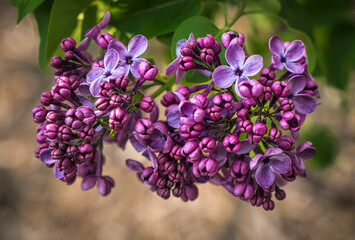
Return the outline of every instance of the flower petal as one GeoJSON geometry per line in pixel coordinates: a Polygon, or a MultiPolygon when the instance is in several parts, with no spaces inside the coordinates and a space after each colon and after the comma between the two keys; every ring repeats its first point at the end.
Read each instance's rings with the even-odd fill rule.
{"type": "Polygon", "coordinates": [[[246,57],[244,50],[237,44],[233,44],[228,47],[225,54],[226,60],[230,66],[231,66],[236,69],[241,69],[245,61],[245,57],[246,57]]]}
{"type": "Polygon", "coordinates": [[[115,40],[111,40],[108,46],[108,50],[113,49],[115,49],[119,54],[121,60],[124,60],[128,55],[125,45],[123,44],[119,41],[114,39],[115,40]]]}
{"type": "Polygon", "coordinates": [[[100,84],[103,79],[104,78],[100,78],[95,81],[91,83],[90,87],[90,91],[91,95],[95,97],[99,97],[100,96],[99,94],[100,84]]]}
{"type": "Polygon", "coordinates": [[[279,155],[275,156],[269,157],[270,161],[269,163],[272,169],[276,172],[280,174],[283,174],[289,171],[291,167],[291,161],[289,157],[282,155],[279,155]]]}
{"type": "Polygon", "coordinates": [[[274,68],[280,71],[283,71],[284,67],[284,65],[281,61],[281,57],[280,56],[272,55],[271,64],[274,68]]]}
{"type": "Polygon", "coordinates": [[[183,77],[185,73],[185,72],[179,69],[178,70],[176,73],[176,78],[175,83],[176,85],[179,84],[179,83],[183,77]]]}
{"type": "Polygon", "coordinates": [[[98,67],[93,69],[87,74],[86,78],[86,82],[90,84],[91,83],[100,77],[105,73],[105,69],[100,67],[98,67]]]}
{"type": "Polygon", "coordinates": [[[89,177],[84,177],[82,181],[81,188],[81,189],[85,191],[86,190],[88,190],[92,188],[96,185],[97,179],[97,177],[95,176],[87,176],[89,177]]]}
{"type": "Polygon", "coordinates": [[[263,164],[256,170],[255,177],[255,178],[257,182],[261,187],[265,187],[265,188],[269,187],[274,183],[275,179],[275,175],[274,173],[268,164],[263,164]]]}
{"type": "Polygon", "coordinates": [[[269,48],[273,55],[280,56],[280,57],[284,55],[284,46],[282,41],[278,36],[274,36],[270,38],[269,43],[269,48]]]}
{"type": "Polygon", "coordinates": [[[172,62],[169,64],[166,70],[166,75],[172,75],[178,71],[179,67],[179,62],[180,58],[179,57],[177,58],[172,62]]]}
{"type": "Polygon", "coordinates": [[[181,114],[177,105],[176,107],[172,108],[167,115],[167,121],[168,125],[174,128],[180,128],[180,118],[181,114]]]}
{"type": "Polygon", "coordinates": [[[45,150],[41,151],[40,155],[40,159],[43,163],[51,165],[50,164],[56,163],[55,162],[57,161],[53,159],[51,153],[52,150],[48,149],[45,150]]]}
{"type": "Polygon", "coordinates": [[[127,159],[126,162],[126,166],[131,170],[135,172],[142,172],[144,170],[144,166],[139,162],[131,159],[127,159]]]}
{"type": "Polygon", "coordinates": [[[289,46],[287,48],[285,54],[285,58],[289,61],[295,61],[299,60],[303,55],[304,57],[305,47],[302,41],[298,40],[294,40],[296,41],[291,42],[289,46]]]}
{"type": "Polygon", "coordinates": [[[257,154],[255,155],[251,158],[249,165],[251,166],[249,166],[251,170],[254,170],[259,164],[260,160],[264,159],[262,157],[264,156],[261,154],[257,154]]]}
{"type": "Polygon", "coordinates": [[[308,159],[312,158],[315,154],[316,153],[316,149],[313,147],[312,148],[312,143],[308,141],[306,141],[302,143],[297,147],[297,154],[300,158],[304,159],[308,159]]]}
{"type": "Polygon", "coordinates": [[[294,95],[293,96],[304,89],[306,85],[306,80],[304,76],[302,75],[295,75],[297,76],[293,76],[287,83],[291,89],[290,94],[290,95],[294,95]]]}
{"type": "Polygon", "coordinates": [[[271,148],[267,149],[267,150],[264,155],[266,157],[274,156],[275,155],[279,155],[283,153],[283,150],[279,148],[271,148]]]}
{"type": "Polygon", "coordinates": [[[182,55],[180,51],[182,46],[184,46],[187,42],[187,40],[185,39],[180,40],[177,44],[176,51],[176,57],[181,57],[182,55]]]}
{"type": "Polygon", "coordinates": [[[312,113],[315,109],[316,107],[316,103],[313,97],[307,94],[296,94],[296,95],[292,97],[292,99],[294,103],[296,111],[302,114],[308,114],[312,113]]]}
{"type": "Polygon", "coordinates": [[[131,57],[134,59],[141,55],[147,50],[148,46],[148,41],[146,37],[142,35],[137,35],[131,39],[128,45],[128,51],[131,57]]]}
{"type": "Polygon", "coordinates": [[[236,82],[235,85],[235,91],[238,96],[244,99],[246,97],[242,96],[242,95],[239,90],[239,85],[241,81],[245,81],[250,82],[250,81],[246,76],[242,76],[242,77],[237,76],[236,82]]]}
{"type": "Polygon", "coordinates": [[[119,61],[119,56],[118,52],[114,49],[111,49],[107,51],[104,57],[104,62],[105,70],[110,72],[114,69],[115,69],[119,61]]]}
{"type": "Polygon", "coordinates": [[[130,70],[131,70],[133,76],[139,78],[140,76],[138,69],[139,64],[144,61],[146,61],[146,60],[142,58],[138,58],[133,60],[132,61],[132,62],[130,66],[130,70]]]}
{"type": "Polygon", "coordinates": [[[298,63],[289,61],[286,58],[285,67],[289,72],[296,74],[301,74],[303,73],[305,69],[304,65],[302,65],[298,63]]]}
{"type": "Polygon", "coordinates": [[[111,72],[111,76],[109,76],[109,79],[113,79],[123,74],[125,74],[126,69],[122,66],[117,68],[111,72]]]}
{"type": "Polygon", "coordinates": [[[243,75],[248,76],[253,76],[259,73],[263,66],[263,58],[259,55],[251,55],[253,56],[249,56],[245,62],[242,68],[243,72],[243,75]]]}
{"type": "Polygon", "coordinates": [[[238,77],[235,73],[234,69],[228,66],[223,65],[218,67],[214,70],[214,71],[212,75],[213,80],[216,85],[222,88],[229,88],[235,81],[238,77]]]}

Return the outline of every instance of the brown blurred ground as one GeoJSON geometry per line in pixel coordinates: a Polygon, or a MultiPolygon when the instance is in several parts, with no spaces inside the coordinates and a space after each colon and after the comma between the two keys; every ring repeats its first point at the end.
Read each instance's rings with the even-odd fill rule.
{"type": "Polygon", "coordinates": [[[299,179],[285,187],[287,194],[286,200],[276,203],[276,209],[271,212],[266,212],[260,208],[253,208],[249,204],[234,198],[221,188],[210,185],[200,186],[200,197],[194,203],[184,203],[177,199],[162,200],[136,180],[135,174],[126,169],[124,162],[125,158],[142,159],[129,147],[125,153],[113,146],[106,146],[105,150],[107,162],[103,172],[116,180],[116,186],[108,197],[101,197],[95,189],[85,192],[81,191],[79,181],[69,187],[54,178],[51,170],[34,157],[36,124],[32,121],[31,108],[39,103],[40,92],[50,89],[52,82],[46,75],[39,72],[37,65],[37,53],[38,43],[33,22],[28,16],[20,25],[16,26],[16,10],[8,6],[7,1],[0,0],[0,117],[1,121],[0,130],[0,239],[8,240],[25,239],[33,240],[51,239],[165,239],[169,240],[182,239],[322,239],[355,239],[355,159],[355,107],[347,117],[339,108],[339,100],[334,101],[333,95],[338,97],[339,93],[333,89],[321,87],[322,99],[323,103],[309,119],[306,128],[312,122],[318,121],[331,127],[341,136],[342,149],[336,163],[326,170],[309,170],[307,179],[299,179]]]}

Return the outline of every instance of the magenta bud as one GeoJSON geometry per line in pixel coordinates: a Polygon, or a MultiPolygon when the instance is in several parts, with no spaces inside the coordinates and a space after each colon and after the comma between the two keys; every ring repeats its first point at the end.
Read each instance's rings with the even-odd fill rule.
{"type": "Polygon", "coordinates": [[[267,211],[275,209],[274,208],[274,202],[272,200],[268,199],[266,200],[265,200],[263,204],[263,208],[267,211]]]}
{"type": "Polygon", "coordinates": [[[51,63],[50,61],[51,66],[55,68],[59,68],[62,67],[62,62],[63,64],[61,57],[59,56],[54,56],[53,58],[52,56],[51,63]]]}
{"type": "Polygon", "coordinates": [[[190,141],[186,142],[184,146],[183,146],[181,150],[181,154],[186,157],[192,162],[196,162],[199,160],[200,160],[202,154],[198,143],[194,141],[190,141]]]}
{"type": "Polygon", "coordinates": [[[292,99],[283,99],[282,101],[281,99],[280,106],[280,107],[284,112],[293,111],[295,107],[292,99]]]}
{"type": "Polygon", "coordinates": [[[238,89],[240,93],[243,97],[248,98],[252,97],[252,92],[251,88],[252,90],[251,84],[247,81],[244,80],[240,82],[238,86],[238,89]]]}
{"type": "Polygon", "coordinates": [[[191,45],[187,44],[186,44],[182,46],[180,50],[181,55],[184,56],[193,56],[194,52],[193,47],[191,45]]]}
{"type": "Polygon", "coordinates": [[[47,126],[46,124],[46,129],[44,135],[49,139],[55,139],[57,137],[58,131],[58,127],[59,129],[58,125],[54,124],[48,124],[47,126]]]}
{"type": "Polygon", "coordinates": [[[188,99],[191,93],[190,89],[186,86],[184,85],[180,85],[180,87],[179,85],[175,91],[176,92],[181,93],[179,94],[183,95],[184,98],[188,99]]]}
{"type": "Polygon", "coordinates": [[[135,124],[135,130],[139,137],[143,139],[148,139],[154,130],[153,125],[150,119],[148,118],[139,118],[135,124]]]}
{"type": "Polygon", "coordinates": [[[203,151],[207,153],[209,153],[213,151],[215,149],[216,145],[216,141],[213,139],[209,137],[205,137],[200,141],[199,146],[199,148],[203,151]]]}
{"type": "Polygon", "coordinates": [[[257,135],[262,136],[266,134],[268,130],[267,127],[264,123],[258,123],[254,124],[254,125],[252,129],[253,134],[257,135]]]}
{"type": "Polygon", "coordinates": [[[118,88],[123,90],[124,91],[125,91],[128,85],[130,80],[128,76],[124,76],[124,74],[123,74],[119,76],[115,79],[115,84],[118,88]]]}
{"type": "Polygon", "coordinates": [[[49,106],[51,103],[53,99],[53,97],[51,93],[49,92],[43,92],[41,95],[40,99],[40,103],[45,106],[49,106]]]}
{"type": "Polygon", "coordinates": [[[297,131],[300,129],[300,123],[301,119],[299,115],[294,113],[290,111],[284,113],[281,120],[280,121],[280,125],[284,130],[297,131]]]}
{"type": "Polygon", "coordinates": [[[230,173],[235,179],[236,177],[237,182],[243,182],[246,178],[249,171],[249,166],[247,163],[238,160],[233,163],[230,169],[230,173]]]}
{"type": "Polygon", "coordinates": [[[95,103],[95,107],[99,110],[101,111],[105,111],[109,106],[109,102],[105,99],[107,98],[101,97],[97,99],[95,103]]]}
{"type": "Polygon", "coordinates": [[[181,152],[182,149],[183,148],[178,145],[174,145],[171,149],[170,153],[170,157],[175,159],[176,160],[182,159],[183,156],[181,152]]]}
{"type": "Polygon", "coordinates": [[[158,72],[157,66],[149,64],[151,63],[147,61],[142,61],[138,66],[138,70],[141,77],[145,80],[151,80],[155,79],[156,76],[158,72]]]}
{"type": "Polygon", "coordinates": [[[166,187],[164,188],[158,188],[156,191],[158,195],[159,196],[163,198],[164,199],[168,199],[170,196],[170,189],[166,187]]]}
{"type": "Polygon", "coordinates": [[[81,138],[85,140],[87,142],[93,141],[92,140],[95,134],[96,133],[94,127],[93,129],[90,125],[86,125],[80,132],[80,134],[79,134],[81,138]]]}
{"type": "Polygon", "coordinates": [[[260,96],[260,100],[265,101],[269,101],[271,99],[272,95],[272,91],[271,87],[267,86],[265,88],[264,86],[264,91],[262,95],[260,96]]]}
{"type": "Polygon", "coordinates": [[[58,130],[58,136],[59,140],[69,142],[71,140],[72,136],[72,132],[68,127],[64,126],[60,126],[58,130]]]}
{"type": "Polygon", "coordinates": [[[222,110],[219,107],[213,106],[212,107],[207,109],[206,113],[211,120],[213,121],[217,121],[221,119],[222,117],[220,111],[222,110]]]}
{"type": "Polygon", "coordinates": [[[253,79],[250,81],[251,87],[252,85],[251,89],[251,93],[252,97],[256,98],[260,98],[263,95],[264,91],[264,86],[257,81],[258,80],[253,79]]]}
{"type": "Polygon", "coordinates": [[[253,126],[251,121],[247,119],[243,120],[242,120],[238,122],[239,129],[242,133],[251,132],[252,130],[252,128],[253,126]]]}
{"type": "Polygon", "coordinates": [[[286,82],[282,81],[283,82],[277,81],[275,81],[272,85],[271,87],[272,91],[276,97],[280,97],[283,98],[287,97],[290,93],[291,89],[286,82]]]}
{"type": "Polygon", "coordinates": [[[145,96],[139,104],[139,106],[144,112],[148,113],[152,112],[155,106],[156,105],[154,101],[151,97],[147,96],[145,96]]]}
{"type": "Polygon", "coordinates": [[[286,194],[284,190],[280,189],[277,188],[276,191],[275,195],[276,199],[280,200],[284,200],[286,198],[286,194]]]}
{"type": "Polygon", "coordinates": [[[200,55],[201,60],[204,61],[208,63],[212,63],[214,59],[214,55],[215,55],[213,50],[210,48],[203,48],[200,55]]]}
{"type": "Polygon", "coordinates": [[[233,152],[235,153],[239,151],[241,147],[241,142],[240,144],[239,139],[237,135],[232,134],[227,136],[223,139],[223,144],[228,152],[233,152]]]}
{"type": "Polygon", "coordinates": [[[272,142],[277,143],[280,139],[282,134],[280,130],[275,127],[272,127],[269,132],[269,138],[272,142]]]}
{"type": "Polygon", "coordinates": [[[94,156],[94,150],[92,145],[88,143],[84,143],[86,144],[80,145],[78,147],[79,153],[76,160],[77,160],[78,163],[82,163],[91,160],[94,156]]]}
{"type": "Polygon", "coordinates": [[[66,51],[70,51],[74,49],[76,45],[76,41],[73,38],[69,37],[64,39],[63,39],[60,45],[63,51],[68,52],[66,51]]]}
{"type": "Polygon", "coordinates": [[[119,107],[116,108],[110,112],[109,117],[109,127],[117,131],[121,130],[125,124],[127,124],[129,119],[129,115],[125,112],[125,110],[119,107]]]}
{"type": "Polygon", "coordinates": [[[70,157],[75,157],[73,158],[77,157],[77,156],[79,153],[78,147],[74,145],[70,145],[72,146],[68,146],[68,148],[66,150],[67,155],[70,157]]]}
{"type": "Polygon", "coordinates": [[[196,166],[198,171],[198,173],[194,172],[194,168],[193,171],[193,172],[196,177],[203,176],[207,176],[207,175],[211,177],[217,174],[218,170],[219,170],[217,161],[211,158],[209,158],[205,157],[207,158],[203,158],[198,162],[193,164],[196,166]]]}
{"type": "Polygon", "coordinates": [[[278,142],[279,143],[277,143],[280,148],[287,151],[292,151],[295,147],[295,140],[292,138],[288,136],[282,136],[278,142]]]}
{"type": "Polygon", "coordinates": [[[119,95],[113,94],[113,96],[112,94],[109,102],[109,105],[113,107],[118,107],[122,105],[123,101],[122,97],[119,95]]]}
{"type": "Polygon", "coordinates": [[[183,71],[187,71],[195,68],[196,66],[195,62],[194,64],[194,59],[192,57],[188,56],[186,56],[182,57],[179,61],[179,68],[183,71]]]}
{"type": "Polygon", "coordinates": [[[180,197],[182,195],[183,191],[183,190],[180,186],[176,185],[173,189],[172,191],[173,195],[173,196],[178,197],[180,197]]]}
{"type": "Polygon", "coordinates": [[[114,187],[114,180],[111,178],[107,176],[103,177],[99,177],[97,181],[97,188],[99,192],[102,196],[107,196],[111,191],[112,187],[114,187]]]}
{"type": "Polygon", "coordinates": [[[195,94],[195,95],[191,97],[190,102],[196,106],[202,109],[203,109],[207,108],[208,104],[208,100],[206,96],[201,93],[199,93],[195,94]]]}
{"type": "Polygon", "coordinates": [[[97,36],[97,40],[96,38],[98,45],[99,43],[99,46],[105,50],[106,50],[110,41],[114,39],[112,35],[106,32],[105,32],[102,34],[97,36]]]}
{"type": "Polygon", "coordinates": [[[46,118],[47,112],[46,108],[40,105],[35,107],[32,110],[32,114],[34,122],[38,123],[42,123],[44,122],[46,118]]]}

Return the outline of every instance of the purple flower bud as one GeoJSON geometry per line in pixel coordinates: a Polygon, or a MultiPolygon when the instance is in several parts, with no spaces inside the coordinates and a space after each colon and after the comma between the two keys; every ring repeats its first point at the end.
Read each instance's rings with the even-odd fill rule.
{"type": "Polygon", "coordinates": [[[80,145],[78,146],[79,154],[76,159],[77,163],[81,164],[82,163],[86,162],[90,160],[94,157],[94,149],[92,145],[88,143],[84,143],[86,144],[80,145]]]}
{"type": "Polygon", "coordinates": [[[125,111],[125,110],[119,107],[116,108],[110,112],[109,117],[109,124],[110,128],[114,129],[114,130],[118,131],[123,128],[124,125],[128,123],[129,117],[129,116],[125,111]]]}
{"type": "Polygon", "coordinates": [[[295,147],[295,143],[294,139],[288,136],[282,136],[278,142],[279,143],[277,143],[280,148],[287,151],[292,151],[295,147]]]}
{"type": "Polygon", "coordinates": [[[306,84],[305,88],[300,92],[303,93],[308,94],[312,96],[317,96],[319,98],[318,88],[318,84],[314,81],[312,80],[308,80],[307,79],[306,84]]]}
{"type": "Polygon", "coordinates": [[[261,84],[263,84],[265,86],[271,86],[273,83],[273,81],[275,78],[276,77],[275,72],[268,68],[265,68],[261,71],[259,80],[261,84]]]}
{"type": "Polygon", "coordinates": [[[102,34],[97,36],[97,40],[96,38],[98,45],[99,43],[99,46],[105,50],[106,50],[108,45],[110,41],[114,39],[112,35],[106,32],[105,32],[102,34]]]}
{"type": "Polygon", "coordinates": [[[228,110],[232,107],[233,96],[231,94],[227,93],[223,93],[220,95],[215,95],[212,101],[215,106],[219,108],[220,108],[220,110],[224,109],[224,108],[228,110]]]}
{"type": "Polygon", "coordinates": [[[59,160],[64,159],[65,155],[65,151],[61,149],[57,148],[58,149],[54,149],[51,151],[51,155],[54,160],[59,160]]]}
{"type": "Polygon", "coordinates": [[[247,163],[238,160],[233,163],[230,169],[230,173],[235,179],[236,177],[237,182],[243,182],[246,178],[249,171],[249,166],[247,163]]]}
{"type": "Polygon", "coordinates": [[[212,49],[214,52],[214,56],[215,54],[218,58],[218,55],[222,50],[221,44],[216,40],[215,39],[214,46],[213,45],[212,49]]]}
{"type": "Polygon", "coordinates": [[[156,191],[158,195],[159,196],[163,198],[164,199],[168,199],[170,196],[170,189],[166,187],[164,188],[158,188],[156,191]]]}
{"type": "Polygon", "coordinates": [[[73,38],[69,37],[64,39],[63,39],[60,45],[63,51],[65,52],[70,51],[74,49],[76,45],[76,41],[73,38]]]}
{"type": "Polygon", "coordinates": [[[203,48],[200,55],[201,60],[204,61],[208,63],[212,63],[214,59],[214,55],[215,55],[213,50],[210,48],[203,48]]]}
{"type": "Polygon", "coordinates": [[[51,103],[53,99],[53,97],[51,93],[49,92],[43,92],[41,95],[40,99],[40,103],[45,106],[49,106],[51,103]]]}
{"type": "Polygon", "coordinates": [[[287,97],[290,93],[291,89],[286,82],[282,81],[283,82],[277,81],[275,81],[272,85],[271,87],[272,91],[276,97],[280,97],[283,98],[287,97]]]}
{"type": "Polygon", "coordinates": [[[99,67],[104,68],[104,61],[103,60],[99,60],[99,61],[93,63],[91,69],[93,69],[99,67]]]}
{"type": "Polygon", "coordinates": [[[239,151],[241,147],[241,142],[240,144],[239,139],[237,135],[232,134],[227,136],[223,139],[223,144],[228,152],[233,152],[235,153],[239,151]]]}
{"type": "Polygon", "coordinates": [[[103,176],[105,177],[99,177],[97,181],[97,188],[99,192],[102,196],[107,196],[111,191],[112,187],[114,187],[114,180],[111,178],[107,176],[103,176]]]}
{"type": "Polygon", "coordinates": [[[233,191],[233,195],[237,197],[239,197],[243,200],[248,200],[253,197],[254,193],[254,189],[252,185],[245,183],[237,183],[234,188],[233,191]]]}
{"type": "Polygon", "coordinates": [[[35,107],[32,110],[32,114],[34,122],[38,123],[42,123],[44,122],[46,118],[47,112],[46,108],[40,105],[35,107]]]}
{"type": "Polygon", "coordinates": [[[250,120],[246,119],[247,120],[242,120],[238,122],[239,129],[242,133],[251,132],[252,130],[252,126],[253,128],[252,122],[250,120]]]}
{"type": "Polygon", "coordinates": [[[49,139],[54,139],[57,137],[58,131],[58,127],[59,129],[58,125],[54,124],[48,124],[47,126],[46,124],[45,136],[49,139]]]}
{"type": "Polygon", "coordinates": [[[183,190],[186,195],[187,199],[191,201],[195,200],[197,198],[198,194],[198,189],[195,184],[191,184],[191,185],[186,184],[183,186],[183,190]]]}
{"type": "Polygon", "coordinates": [[[251,87],[252,85],[251,92],[252,97],[256,98],[260,98],[264,93],[264,89],[263,85],[258,82],[257,80],[253,79],[250,81],[251,87]]]}
{"type": "Polygon", "coordinates": [[[68,61],[72,60],[76,60],[77,58],[73,51],[67,51],[66,53],[65,51],[64,58],[67,62],[68,61]]]}
{"type": "Polygon", "coordinates": [[[67,147],[66,152],[69,157],[73,157],[73,158],[77,157],[77,156],[79,153],[78,147],[74,145],[70,145],[72,146],[68,146],[68,149],[67,147]]]}
{"type": "Polygon", "coordinates": [[[273,210],[274,208],[274,202],[270,199],[266,199],[263,203],[263,207],[266,211],[273,210]]]}
{"type": "Polygon", "coordinates": [[[95,107],[99,110],[101,111],[105,111],[109,106],[110,105],[108,101],[105,99],[107,98],[101,97],[97,99],[95,103],[95,107]]]}
{"type": "Polygon", "coordinates": [[[254,124],[254,125],[252,129],[253,134],[262,136],[266,134],[268,130],[266,125],[263,123],[258,123],[254,124]]]}
{"type": "Polygon", "coordinates": [[[273,143],[277,143],[280,139],[282,134],[280,130],[275,127],[272,127],[269,132],[269,137],[270,141],[275,142],[273,143]]]}
{"type": "Polygon", "coordinates": [[[156,76],[158,72],[158,70],[157,66],[153,65],[151,65],[149,61],[142,61],[138,66],[138,70],[141,77],[145,80],[151,80],[155,79],[156,76]]]}
{"type": "Polygon", "coordinates": [[[139,137],[143,139],[148,139],[154,130],[153,125],[150,119],[148,118],[139,118],[135,124],[135,130],[139,137]]]}
{"type": "Polygon", "coordinates": [[[71,98],[72,92],[72,90],[70,86],[66,83],[62,81],[58,81],[52,88],[51,94],[52,94],[54,99],[60,102],[62,102],[71,98]]]}
{"type": "Polygon", "coordinates": [[[180,182],[180,181],[182,177],[182,176],[179,172],[175,171],[171,171],[173,172],[169,172],[168,178],[170,178],[168,179],[174,183],[176,183],[180,182]]]}
{"type": "Polygon", "coordinates": [[[267,86],[265,87],[264,88],[263,94],[260,96],[260,100],[265,101],[269,101],[271,99],[272,95],[272,91],[271,87],[267,86]]]}
{"type": "Polygon", "coordinates": [[[180,128],[180,133],[183,138],[186,138],[197,137],[201,134],[204,129],[204,126],[200,123],[196,123],[191,126],[190,126],[186,124],[182,124],[180,128]]]}
{"type": "Polygon", "coordinates": [[[217,174],[218,170],[219,170],[217,161],[211,158],[204,157],[206,158],[202,158],[200,161],[193,164],[193,169],[192,169],[194,176],[198,178],[202,176],[208,176],[212,177],[217,174]]]}
{"type": "Polygon", "coordinates": [[[276,199],[280,200],[284,200],[286,198],[286,194],[284,190],[277,188],[276,187],[276,191],[275,195],[276,199]]]}
{"type": "Polygon", "coordinates": [[[174,145],[171,150],[170,153],[170,157],[176,160],[182,159],[183,156],[181,152],[182,149],[183,148],[178,145],[174,145]]]}
{"type": "Polygon", "coordinates": [[[186,56],[182,57],[179,61],[179,68],[183,71],[187,71],[195,68],[196,66],[195,62],[194,64],[194,59],[192,57],[188,56],[186,56]]]}
{"type": "Polygon", "coordinates": [[[256,194],[254,194],[254,195],[250,200],[251,205],[254,206],[258,206],[258,207],[262,205],[263,203],[264,198],[263,197],[262,195],[258,193],[258,190],[256,194]]]}
{"type": "Polygon", "coordinates": [[[232,39],[234,39],[236,37],[236,33],[232,31],[228,31],[230,32],[223,33],[221,38],[221,42],[224,48],[228,48],[232,39]]]}
{"type": "Polygon", "coordinates": [[[196,106],[202,109],[203,109],[207,108],[208,104],[208,100],[206,96],[201,93],[199,93],[195,94],[195,95],[191,97],[190,102],[196,106]]]}
{"type": "Polygon", "coordinates": [[[112,94],[109,102],[109,105],[113,107],[118,107],[122,105],[123,101],[122,97],[119,95],[113,94],[113,96],[112,94]]]}
{"type": "Polygon", "coordinates": [[[199,46],[201,49],[206,48],[211,48],[213,47],[215,43],[215,39],[214,38],[211,34],[207,34],[206,37],[200,38],[199,38],[196,40],[199,45],[199,46]]]}
{"type": "Polygon", "coordinates": [[[184,98],[188,99],[191,93],[191,92],[187,86],[183,85],[179,86],[176,90],[176,92],[180,93],[184,98]]]}
{"type": "Polygon", "coordinates": [[[238,84],[238,89],[241,95],[246,98],[250,98],[252,97],[251,84],[247,81],[244,80],[242,81],[238,84]]]}
{"type": "Polygon", "coordinates": [[[69,85],[72,90],[74,91],[79,87],[80,83],[80,82],[76,76],[72,76],[66,77],[67,76],[63,76],[58,79],[57,84],[64,84],[69,85]]]}
{"type": "Polygon", "coordinates": [[[59,140],[68,142],[70,141],[72,137],[72,133],[70,129],[68,127],[64,126],[60,126],[58,130],[58,136],[59,140]]]}
{"type": "Polygon", "coordinates": [[[172,92],[168,92],[164,95],[163,96],[161,102],[163,106],[168,107],[173,104],[176,104],[177,103],[174,95],[172,92]]]}
{"type": "Polygon", "coordinates": [[[205,137],[200,141],[199,146],[199,148],[206,153],[210,153],[211,152],[215,149],[216,145],[216,141],[213,139],[209,137],[205,137]]]}
{"type": "Polygon", "coordinates": [[[188,160],[192,162],[196,162],[200,160],[201,158],[201,151],[197,142],[193,141],[189,141],[185,143],[185,144],[181,150],[181,154],[186,157],[187,157],[188,160]]]}
{"type": "Polygon", "coordinates": [[[66,112],[65,124],[73,129],[79,129],[82,127],[84,118],[84,113],[78,109],[72,108],[66,112]]]}
{"type": "Polygon", "coordinates": [[[291,168],[287,173],[283,174],[282,175],[282,176],[286,181],[291,182],[295,180],[297,175],[298,175],[298,172],[296,166],[292,165],[291,164],[291,168]]]}
{"type": "Polygon", "coordinates": [[[53,72],[56,78],[56,76],[61,76],[63,74],[64,70],[64,68],[55,68],[54,67],[53,72]]]}
{"type": "Polygon", "coordinates": [[[180,197],[181,196],[183,192],[183,188],[178,185],[180,184],[177,184],[173,189],[172,191],[173,195],[173,196],[178,197],[180,197]]]}
{"type": "Polygon", "coordinates": [[[123,74],[119,76],[115,79],[115,84],[116,86],[124,91],[125,91],[127,87],[130,80],[128,76],[126,76],[123,74]]]}
{"type": "Polygon", "coordinates": [[[284,99],[283,100],[282,99],[280,103],[280,107],[284,112],[293,111],[295,107],[295,106],[292,99],[284,99]]]}
{"type": "Polygon", "coordinates": [[[143,182],[147,181],[150,177],[153,174],[154,170],[152,167],[149,167],[145,168],[142,172],[142,173],[140,177],[143,182]]]}
{"type": "Polygon", "coordinates": [[[145,96],[139,104],[139,106],[144,112],[148,113],[152,112],[155,106],[156,105],[154,101],[151,97],[147,96],[145,96]]]}
{"type": "Polygon", "coordinates": [[[47,137],[45,135],[45,129],[41,129],[41,130],[37,132],[36,139],[36,141],[40,144],[46,143],[47,141],[47,137]]]}
{"type": "Polygon", "coordinates": [[[63,62],[60,56],[56,56],[52,57],[52,58],[50,63],[53,68],[58,68],[62,67],[63,62]]]}
{"type": "Polygon", "coordinates": [[[221,112],[220,114],[221,109],[219,107],[213,106],[212,107],[207,109],[206,112],[206,113],[211,120],[213,121],[217,121],[221,119],[222,119],[221,112]]]}
{"type": "Polygon", "coordinates": [[[115,86],[111,82],[101,81],[99,87],[100,85],[99,94],[100,95],[104,97],[109,97],[114,94],[114,88],[115,86]]]}
{"type": "Polygon", "coordinates": [[[165,162],[164,166],[164,170],[168,172],[172,172],[175,171],[176,167],[174,162],[172,161],[169,161],[165,162]]]}
{"type": "Polygon", "coordinates": [[[77,168],[76,164],[68,159],[69,158],[65,158],[57,161],[56,164],[57,169],[63,173],[63,178],[60,180],[67,182],[68,184],[72,184],[75,180],[76,176],[77,168]]]}
{"type": "Polygon", "coordinates": [[[288,130],[295,132],[293,131],[298,131],[300,128],[300,123],[301,119],[299,115],[294,113],[290,111],[284,113],[281,120],[280,121],[280,125],[284,130],[288,130]]]}
{"type": "Polygon", "coordinates": [[[249,108],[244,108],[240,109],[237,113],[237,116],[242,119],[246,119],[249,115],[249,108]]]}
{"type": "Polygon", "coordinates": [[[194,51],[192,46],[188,44],[186,44],[182,46],[180,50],[181,55],[184,56],[191,56],[191,58],[194,54],[194,51]]]}
{"type": "Polygon", "coordinates": [[[90,126],[91,125],[86,125],[80,132],[80,138],[81,138],[88,142],[92,141],[93,137],[95,134],[95,129],[90,126]]]}

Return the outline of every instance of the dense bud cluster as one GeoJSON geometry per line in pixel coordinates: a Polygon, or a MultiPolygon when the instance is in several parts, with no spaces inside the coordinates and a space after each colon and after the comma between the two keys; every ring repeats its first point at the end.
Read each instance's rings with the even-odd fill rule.
{"type": "Polygon", "coordinates": [[[186,71],[197,71],[213,79],[207,84],[199,84],[189,87],[180,84],[175,91],[163,93],[161,103],[165,108],[165,119],[159,119],[158,106],[150,96],[144,96],[142,90],[152,82],[161,84],[161,80],[156,80],[158,69],[148,61],[138,57],[146,51],[149,42],[143,35],[137,35],[130,40],[128,48],[108,33],[100,34],[101,29],[105,27],[110,19],[106,16],[103,21],[88,32],[85,39],[78,46],[73,38],[67,38],[62,41],[61,48],[65,52],[63,60],[59,55],[52,58],[51,64],[54,69],[55,83],[50,92],[43,92],[40,99],[41,105],[34,107],[32,111],[34,121],[40,125],[37,129],[37,143],[36,156],[49,167],[53,167],[56,179],[72,184],[78,176],[82,178],[82,190],[88,190],[96,186],[103,196],[109,194],[114,184],[113,178],[102,175],[104,156],[102,150],[103,142],[117,143],[123,150],[128,140],[134,148],[150,161],[150,165],[146,167],[136,160],[128,159],[126,164],[148,188],[164,199],[173,196],[189,202],[198,198],[198,184],[209,182],[221,186],[234,196],[255,206],[261,206],[266,210],[272,210],[275,204],[272,196],[281,201],[287,196],[280,188],[297,177],[307,175],[303,160],[313,157],[315,150],[310,142],[297,143],[299,131],[308,114],[314,111],[318,102],[314,99],[319,97],[318,86],[307,71],[307,60],[304,44],[300,40],[285,44],[276,35],[270,39],[269,45],[272,55],[271,64],[265,68],[263,58],[258,55],[247,55],[243,49],[245,38],[242,33],[227,32],[222,35],[221,44],[210,34],[196,39],[190,34],[189,39],[179,41],[176,53],[177,57],[167,68],[166,75],[175,75],[178,84],[186,71]],[[103,57],[95,60],[85,49],[90,38],[106,51],[103,57]],[[226,50],[224,58],[229,65],[221,65],[220,54],[223,46],[226,50]],[[278,73],[284,70],[283,75],[278,73]]]}

